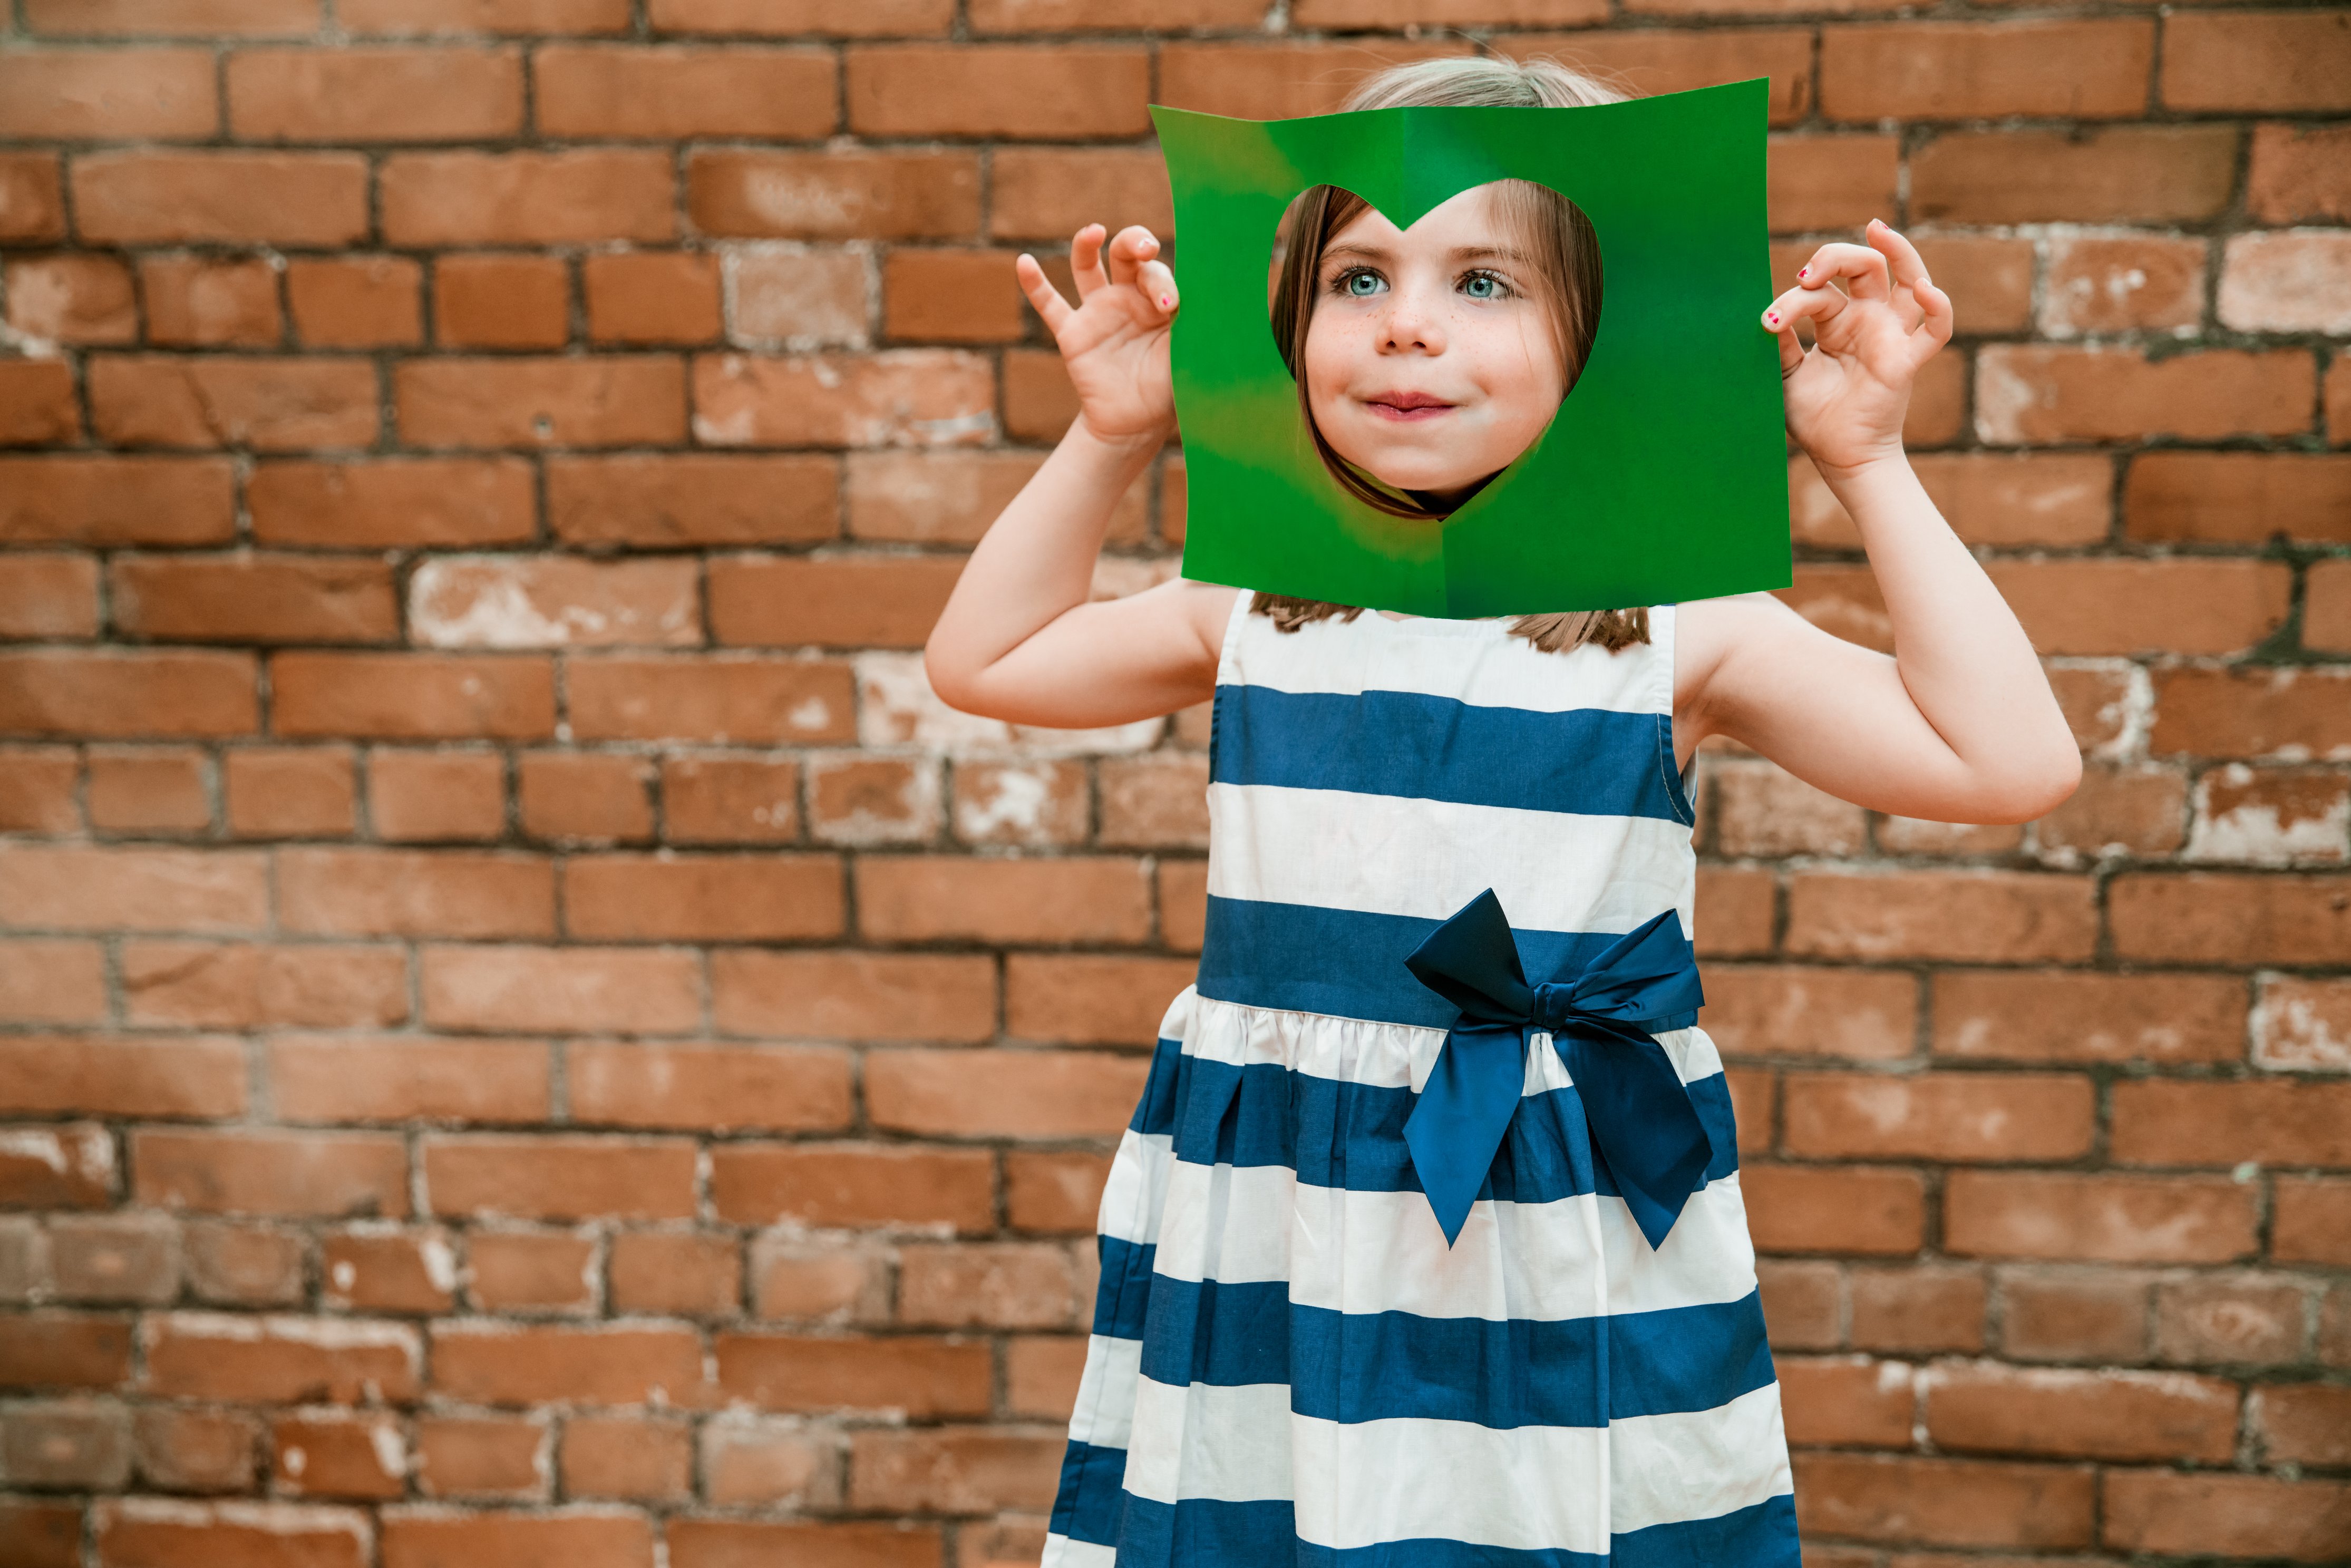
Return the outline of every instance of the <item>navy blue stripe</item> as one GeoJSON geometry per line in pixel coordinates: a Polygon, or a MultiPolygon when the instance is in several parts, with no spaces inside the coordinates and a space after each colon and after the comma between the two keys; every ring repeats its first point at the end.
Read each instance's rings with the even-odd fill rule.
{"type": "Polygon", "coordinates": [[[1095,1446],[1073,1440],[1067,1444],[1049,1528],[1050,1531],[1072,1540],[1103,1545],[1114,1545],[1128,1500],[1122,1488],[1126,1450],[1095,1446]]]}
{"type": "MultiPolygon", "coordinates": [[[[1357,1191],[1418,1192],[1423,1189],[1402,1135],[1416,1097],[1408,1088],[1365,1085],[1289,1070],[1271,1063],[1234,1064],[1187,1055],[1162,1041],[1142,1099],[1151,1110],[1139,1130],[1171,1136],[1175,1157],[1190,1164],[1291,1167],[1303,1184],[1357,1191]]],[[[1499,1201],[1548,1202],[1585,1193],[1620,1196],[1605,1161],[1592,1145],[1579,1092],[1572,1086],[1523,1097],[1479,1196],[1499,1201]]],[[[1738,1170],[1736,1122],[1726,1078],[1717,1072],[1685,1085],[1713,1147],[1705,1179],[1711,1182],[1738,1170]]]]}
{"type": "MultiPolygon", "coordinates": [[[[1436,1028],[1449,1028],[1458,1010],[1413,977],[1404,961],[1441,922],[1437,919],[1234,898],[1208,895],[1203,952],[1196,982],[1201,996],[1248,1005],[1436,1028]]],[[[1527,977],[1538,984],[1577,975],[1622,934],[1512,928],[1527,977]]],[[[1696,1021],[1695,1013],[1664,1020],[1660,1028],[1684,1028],[1696,1021]]]]}
{"type": "Polygon", "coordinates": [[[1101,1267],[1092,1330],[1092,1333],[1138,1340],[1145,1335],[1149,1299],[1155,1285],[1155,1246],[1098,1234],[1096,1240],[1101,1267]]]}
{"type": "Polygon", "coordinates": [[[1785,1494],[1715,1519],[1673,1522],[1613,1537],[1609,1557],[1560,1550],[1514,1550],[1436,1538],[1388,1542],[1360,1548],[1334,1549],[1305,1542],[1296,1538],[1293,1504],[1286,1501],[1233,1502],[1192,1499],[1171,1504],[1130,1497],[1118,1553],[1140,1563],[1185,1564],[1185,1568],[1798,1568],[1800,1561],[1792,1500],[1785,1494]]]}
{"type": "Polygon", "coordinates": [[[1428,1317],[1406,1312],[1348,1313],[1290,1302],[1287,1282],[1207,1283],[1155,1279],[1141,1357],[1142,1375],[1171,1386],[1288,1384],[1293,1413],[1343,1423],[1409,1417],[1471,1422],[1503,1429],[1532,1426],[1593,1427],[1632,1417],[1713,1410],[1774,1380],[1758,1293],[1731,1302],[1559,1321],[1428,1317]]]}
{"type": "Polygon", "coordinates": [[[1287,693],[1259,685],[1224,684],[1216,688],[1211,779],[1216,782],[1345,791],[1584,815],[1641,816],[1687,823],[1690,816],[1675,800],[1671,766],[1662,763],[1660,715],[1586,708],[1551,712],[1477,705],[1422,693],[1374,690],[1356,694],[1287,693]]]}

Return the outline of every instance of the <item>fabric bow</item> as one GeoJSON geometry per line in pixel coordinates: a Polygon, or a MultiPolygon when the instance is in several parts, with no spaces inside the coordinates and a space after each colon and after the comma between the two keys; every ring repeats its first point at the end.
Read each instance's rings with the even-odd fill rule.
{"type": "Polygon", "coordinates": [[[1404,1139],[1449,1248],[1457,1239],[1522,1095],[1527,1051],[1536,1031],[1551,1032],[1581,1096],[1592,1138],[1651,1248],[1660,1248],[1692,1192],[1703,1185],[1713,1150],[1673,1061],[1650,1034],[1675,1015],[1693,1012],[1704,1000],[1692,949],[1670,908],[1613,942],[1572,979],[1530,987],[1500,901],[1489,888],[1437,927],[1405,961],[1417,980],[1461,1009],[1404,1128],[1404,1139]]]}

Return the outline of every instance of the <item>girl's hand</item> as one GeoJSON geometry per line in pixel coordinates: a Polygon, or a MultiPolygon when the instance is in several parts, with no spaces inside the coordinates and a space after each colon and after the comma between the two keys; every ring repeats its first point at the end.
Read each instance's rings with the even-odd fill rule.
{"type": "Polygon", "coordinates": [[[1871,220],[1865,246],[1836,242],[1821,246],[1799,275],[1799,286],[1775,299],[1761,319],[1780,339],[1788,429],[1828,478],[1855,471],[1876,459],[1899,455],[1905,411],[1916,371],[1950,339],[1954,316],[1949,297],[1930,283],[1922,258],[1909,241],[1880,221],[1871,220]],[[1797,320],[1811,319],[1816,347],[1804,351],[1794,330],[1797,320]],[[1847,279],[1849,293],[1830,286],[1839,277],[1847,279]]]}
{"type": "Polygon", "coordinates": [[[1022,254],[1016,262],[1017,275],[1024,292],[1057,340],[1081,403],[1080,420],[1095,436],[1115,443],[1163,440],[1174,428],[1175,415],[1169,364],[1168,330],[1179,301],[1172,271],[1157,258],[1160,242],[1141,225],[1129,226],[1104,246],[1105,228],[1097,224],[1081,228],[1073,238],[1070,261],[1081,301],[1074,308],[1058,293],[1032,256],[1022,254]]]}

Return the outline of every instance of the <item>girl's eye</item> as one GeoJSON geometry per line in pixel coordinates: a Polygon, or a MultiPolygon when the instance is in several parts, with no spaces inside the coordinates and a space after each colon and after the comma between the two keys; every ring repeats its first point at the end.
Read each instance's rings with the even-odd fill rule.
{"type": "Polygon", "coordinates": [[[1384,290],[1386,284],[1376,273],[1362,268],[1353,268],[1340,275],[1334,281],[1336,291],[1354,298],[1367,298],[1384,290]]]}
{"type": "Polygon", "coordinates": [[[1502,298],[1510,292],[1508,284],[1497,275],[1485,272],[1473,272],[1465,277],[1460,286],[1462,291],[1469,298],[1484,300],[1502,298]]]}

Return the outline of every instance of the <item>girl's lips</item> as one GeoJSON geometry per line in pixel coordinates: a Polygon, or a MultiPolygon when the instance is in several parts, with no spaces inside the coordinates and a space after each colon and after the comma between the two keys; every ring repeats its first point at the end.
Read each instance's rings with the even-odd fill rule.
{"type": "Polygon", "coordinates": [[[1381,418],[1415,422],[1424,421],[1452,411],[1458,405],[1421,393],[1401,393],[1384,398],[1367,401],[1365,406],[1381,418]]]}

